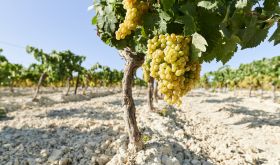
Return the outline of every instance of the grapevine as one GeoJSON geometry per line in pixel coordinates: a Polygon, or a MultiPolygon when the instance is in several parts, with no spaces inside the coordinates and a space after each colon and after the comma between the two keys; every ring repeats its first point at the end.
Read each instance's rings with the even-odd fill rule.
{"type": "MultiPolygon", "coordinates": [[[[173,34],[166,34],[164,35],[155,36],[153,39],[148,40],[148,50],[143,67],[144,71],[144,75],[148,73],[158,81],[159,89],[160,92],[165,95],[164,99],[167,103],[181,105],[181,97],[191,90],[192,88],[199,79],[201,67],[200,63],[197,61],[191,60],[190,55],[190,50],[191,38],[173,34]]],[[[146,75],[144,78],[148,76],[146,75]]]]}
{"type": "Polygon", "coordinates": [[[124,22],[119,25],[119,29],[116,32],[116,39],[119,40],[123,39],[127,36],[131,34],[137,27],[140,24],[141,20],[141,16],[147,11],[148,7],[148,6],[144,1],[132,0],[124,0],[123,3],[124,9],[126,9],[127,10],[124,22]]]}

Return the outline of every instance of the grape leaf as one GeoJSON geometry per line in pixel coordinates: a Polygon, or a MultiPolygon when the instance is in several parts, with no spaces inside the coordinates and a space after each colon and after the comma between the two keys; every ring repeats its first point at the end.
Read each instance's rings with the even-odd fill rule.
{"type": "Polygon", "coordinates": [[[279,6],[279,0],[265,0],[264,3],[264,10],[268,11],[272,11],[275,10],[276,7],[279,6]]]}
{"type": "Polygon", "coordinates": [[[234,35],[230,38],[223,38],[218,41],[218,45],[217,43],[216,46],[210,53],[216,56],[216,60],[219,61],[220,61],[224,64],[230,60],[233,55],[237,50],[237,43],[241,40],[236,36],[234,35]]]}
{"type": "Polygon", "coordinates": [[[164,10],[167,11],[174,5],[175,1],[176,0],[162,0],[160,1],[163,6],[164,10]]]}
{"type": "Polygon", "coordinates": [[[213,2],[207,1],[201,1],[196,5],[203,8],[204,8],[208,10],[215,10],[218,8],[217,4],[219,3],[217,1],[213,2]]]}
{"type": "Polygon", "coordinates": [[[176,18],[175,22],[179,23],[184,25],[184,29],[183,31],[184,35],[190,35],[196,32],[196,27],[195,22],[193,17],[186,12],[186,15],[182,16],[176,18]]]}
{"type": "Polygon", "coordinates": [[[220,48],[218,48],[218,51],[220,51],[224,53],[223,55],[219,55],[217,58],[217,60],[219,60],[224,64],[228,62],[237,50],[237,43],[241,40],[238,37],[233,35],[230,39],[226,38],[224,38],[223,42],[220,46],[220,48]]]}
{"type": "Polygon", "coordinates": [[[167,31],[167,22],[162,19],[161,19],[159,23],[159,25],[158,32],[161,33],[166,33],[167,31]]]}
{"type": "Polygon", "coordinates": [[[97,23],[97,16],[94,16],[92,19],[92,25],[96,25],[97,23]]]}
{"type": "Polygon", "coordinates": [[[207,42],[204,37],[197,33],[194,33],[192,36],[192,45],[196,48],[202,52],[205,52],[207,48],[205,47],[208,45],[207,42]]]}
{"type": "Polygon", "coordinates": [[[274,45],[276,45],[280,43],[280,24],[278,21],[278,27],[277,28],[273,34],[270,38],[269,41],[271,41],[269,42],[274,41],[274,45]]]}
{"type": "Polygon", "coordinates": [[[246,21],[247,25],[245,29],[240,31],[243,33],[241,33],[242,35],[240,36],[242,41],[241,42],[242,49],[250,48],[258,46],[267,36],[268,32],[268,29],[260,29],[260,28],[257,23],[257,18],[256,16],[252,16],[251,18],[246,21]]]}
{"type": "Polygon", "coordinates": [[[223,20],[223,16],[216,14],[207,10],[203,8],[200,8],[200,10],[198,10],[197,20],[198,32],[199,33],[206,39],[208,45],[206,53],[203,53],[202,60],[209,62],[214,59],[217,54],[212,54],[210,53],[214,47],[218,44],[218,42],[222,37],[222,36],[219,30],[219,25],[222,21],[223,20]],[[211,22],[211,24],[208,23],[211,22]]]}
{"type": "Polygon", "coordinates": [[[184,3],[186,4],[181,5],[179,10],[183,13],[187,13],[186,12],[193,16],[197,14],[196,10],[196,6],[192,3],[188,1],[189,2],[184,3]]]}
{"type": "Polygon", "coordinates": [[[160,11],[159,13],[159,17],[164,20],[166,21],[170,21],[172,19],[170,15],[166,12],[164,11],[160,11]]]}
{"type": "Polygon", "coordinates": [[[235,7],[239,9],[241,9],[247,6],[247,0],[238,0],[236,3],[235,7]]]}

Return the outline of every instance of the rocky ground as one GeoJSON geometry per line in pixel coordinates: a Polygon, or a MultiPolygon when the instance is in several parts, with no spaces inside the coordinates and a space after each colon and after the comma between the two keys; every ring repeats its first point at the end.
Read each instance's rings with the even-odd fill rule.
{"type": "Polygon", "coordinates": [[[142,165],[221,165],[256,165],[261,164],[280,165],[280,105],[272,102],[269,98],[254,97],[250,98],[243,92],[239,92],[237,96],[232,92],[222,93],[214,93],[203,90],[195,90],[185,97],[181,108],[173,108],[160,100],[156,105],[158,112],[148,112],[146,102],[146,91],[142,89],[134,89],[134,96],[137,109],[137,120],[142,133],[145,144],[145,149],[133,155],[127,153],[128,138],[125,132],[122,117],[121,95],[120,90],[97,89],[88,91],[86,96],[81,95],[75,96],[61,96],[62,90],[55,91],[48,89],[44,89],[37,102],[31,102],[32,94],[32,89],[22,89],[12,96],[6,90],[1,90],[0,104],[8,111],[7,117],[0,119],[0,165],[33,165],[38,164],[51,165],[85,165],[89,164],[96,165],[102,165],[106,164],[113,165],[132,163],[142,165]]]}

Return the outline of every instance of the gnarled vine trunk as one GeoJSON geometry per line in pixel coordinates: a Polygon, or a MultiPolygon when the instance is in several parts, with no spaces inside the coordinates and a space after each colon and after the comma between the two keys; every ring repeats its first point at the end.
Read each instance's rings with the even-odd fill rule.
{"type": "Polygon", "coordinates": [[[148,84],[148,107],[150,111],[153,111],[154,110],[153,103],[153,98],[154,84],[154,78],[150,76],[148,84]]]}
{"type": "Polygon", "coordinates": [[[66,96],[68,96],[70,89],[71,86],[70,82],[72,78],[71,76],[67,78],[67,89],[65,95],[66,96]]]}
{"type": "Polygon", "coordinates": [[[43,74],[42,72],[42,74],[37,85],[37,87],[34,95],[32,101],[35,101],[37,98],[38,94],[40,90],[40,88],[42,84],[42,83],[46,77],[47,75],[45,71],[43,74]]]}
{"type": "Polygon", "coordinates": [[[9,82],[9,88],[11,93],[14,93],[13,81],[9,82]]]}
{"type": "Polygon", "coordinates": [[[276,85],[273,85],[273,87],[272,85],[273,90],[272,94],[273,92],[272,96],[273,102],[276,102],[277,101],[276,90],[276,85]]]}
{"type": "Polygon", "coordinates": [[[136,151],[141,150],[143,147],[143,143],[141,140],[141,134],[138,128],[136,120],[136,110],[134,102],[132,95],[132,86],[134,75],[137,69],[143,64],[144,60],[144,56],[133,53],[130,49],[127,48],[122,51],[120,51],[120,55],[124,58],[126,62],[124,70],[124,75],[122,83],[123,102],[122,103],[123,105],[124,117],[126,128],[128,132],[130,144],[129,147],[131,150],[136,151]]]}
{"type": "MultiPolygon", "coordinates": [[[[89,86],[88,80],[87,79],[85,83],[83,83],[82,92],[83,90],[82,94],[85,95],[86,95],[86,92],[89,86]]],[[[114,89],[114,88],[113,87],[113,89],[114,89]]]]}
{"type": "Polygon", "coordinates": [[[252,93],[253,87],[250,87],[249,96],[250,97],[252,97],[252,93]]]}
{"type": "Polygon", "coordinates": [[[263,99],[264,91],[263,87],[261,87],[261,99],[263,99]]]}
{"type": "Polygon", "coordinates": [[[156,103],[158,102],[158,83],[156,80],[155,83],[153,94],[153,97],[156,103]]]}
{"type": "Polygon", "coordinates": [[[237,96],[237,88],[234,84],[234,96],[237,96]]]}
{"type": "Polygon", "coordinates": [[[79,79],[80,73],[78,73],[75,86],[74,95],[76,95],[77,94],[77,90],[79,86],[79,79]]]}

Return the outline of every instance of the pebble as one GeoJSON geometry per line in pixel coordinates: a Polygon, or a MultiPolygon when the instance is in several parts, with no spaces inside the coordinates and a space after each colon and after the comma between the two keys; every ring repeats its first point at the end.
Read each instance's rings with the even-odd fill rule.
{"type": "Polygon", "coordinates": [[[59,159],[63,154],[63,150],[59,150],[55,149],[51,154],[49,158],[47,159],[52,162],[53,161],[55,161],[59,159]]]}

